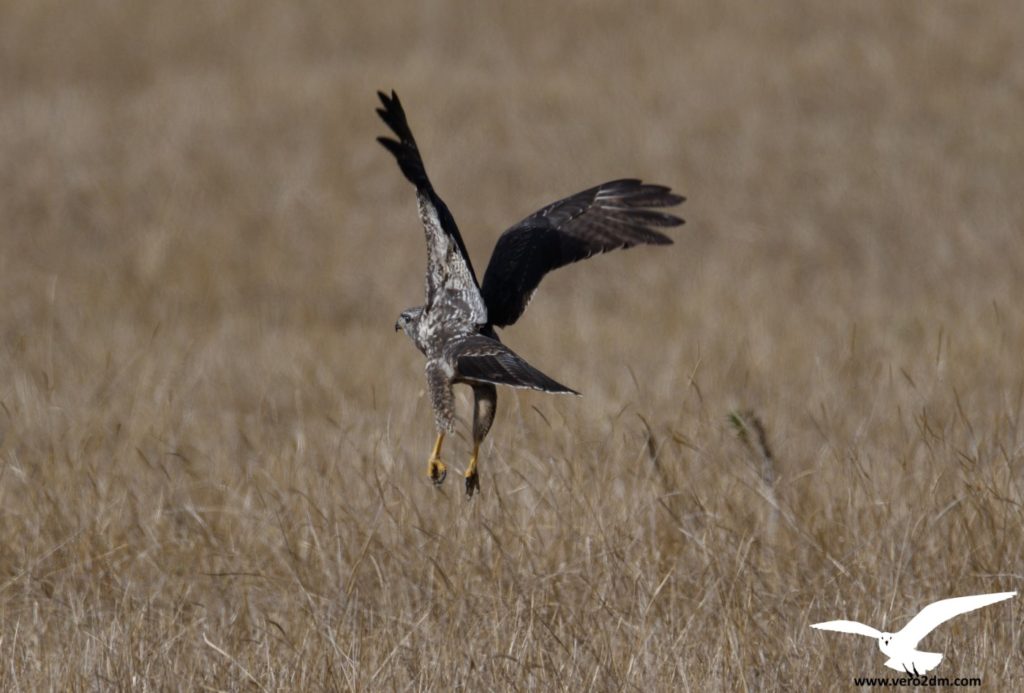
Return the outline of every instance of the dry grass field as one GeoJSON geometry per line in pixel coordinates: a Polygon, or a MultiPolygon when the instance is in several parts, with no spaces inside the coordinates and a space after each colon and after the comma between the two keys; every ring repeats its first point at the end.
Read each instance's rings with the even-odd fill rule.
{"type": "MultiPolygon", "coordinates": [[[[949,596],[1020,589],[1024,582],[1024,21],[1024,5],[1015,2],[663,3],[313,3],[7,0],[0,8],[0,690],[847,690],[854,676],[885,676],[884,657],[869,639],[811,630],[809,623],[846,617],[897,630],[926,603],[949,596]],[[497,422],[482,451],[482,494],[467,501],[458,473],[468,460],[467,397],[461,393],[459,434],[445,446],[450,480],[436,491],[424,474],[434,430],[420,353],[393,326],[400,309],[422,302],[424,249],[411,188],[379,145],[376,89],[400,93],[437,188],[457,217],[480,272],[501,229],[548,202],[601,181],[630,175],[670,185],[688,197],[673,246],[607,254],[549,276],[523,320],[502,334],[509,346],[583,398],[501,390],[497,422]]],[[[935,675],[983,677],[985,690],[1020,690],[1024,682],[1024,604],[1020,598],[950,621],[921,644],[947,656],[935,675]]]]}

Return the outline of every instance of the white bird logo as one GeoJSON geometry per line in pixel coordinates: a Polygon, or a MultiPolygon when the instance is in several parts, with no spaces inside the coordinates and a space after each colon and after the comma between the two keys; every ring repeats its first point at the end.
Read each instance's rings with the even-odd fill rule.
{"type": "Polygon", "coordinates": [[[1016,591],[951,598],[938,601],[926,606],[897,633],[886,633],[859,622],[839,620],[813,624],[812,628],[862,635],[877,639],[879,649],[890,658],[884,664],[891,668],[908,674],[921,675],[935,668],[942,660],[943,654],[919,651],[915,648],[921,640],[941,624],[957,616],[1016,596],[1016,591]]]}

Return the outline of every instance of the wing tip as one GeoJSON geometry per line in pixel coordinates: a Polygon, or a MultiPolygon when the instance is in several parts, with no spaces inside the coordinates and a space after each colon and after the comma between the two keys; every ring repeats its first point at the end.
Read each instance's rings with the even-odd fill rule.
{"type": "Polygon", "coordinates": [[[382,91],[377,92],[383,106],[375,109],[379,117],[391,131],[390,136],[379,136],[375,139],[394,156],[404,176],[419,189],[430,189],[430,184],[419,151],[396,92],[392,90],[390,97],[382,91]]]}
{"type": "Polygon", "coordinates": [[[379,136],[375,139],[395,157],[405,174],[406,167],[407,153],[402,143],[392,138],[384,136],[379,136]]]}
{"type": "Polygon", "coordinates": [[[392,89],[390,97],[382,91],[378,89],[377,94],[382,106],[375,109],[380,118],[394,133],[403,142],[415,143],[406,118],[404,110],[396,92],[392,89]]]}
{"type": "Polygon", "coordinates": [[[617,195],[627,199],[632,198],[638,198],[646,202],[640,206],[647,207],[669,207],[681,204],[688,199],[683,195],[673,191],[670,186],[657,183],[649,183],[637,178],[621,178],[604,182],[596,186],[596,196],[617,195]]]}
{"type": "Polygon", "coordinates": [[[1018,592],[1016,591],[1009,592],[1002,592],[993,594],[994,597],[999,597],[1000,601],[1012,598],[1017,596],[1018,592]]]}
{"type": "Polygon", "coordinates": [[[382,90],[377,90],[378,98],[385,107],[390,110],[391,106],[394,105],[401,109],[400,101],[395,90],[392,88],[390,96],[382,90]]]}

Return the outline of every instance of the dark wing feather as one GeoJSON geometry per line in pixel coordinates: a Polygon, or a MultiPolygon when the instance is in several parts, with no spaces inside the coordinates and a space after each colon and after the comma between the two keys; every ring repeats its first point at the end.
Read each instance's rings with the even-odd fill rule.
{"type": "Polygon", "coordinates": [[[485,273],[481,290],[487,309],[490,324],[501,327],[513,324],[521,316],[544,275],[553,270],[596,254],[640,244],[664,245],[673,243],[670,238],[651,227],[671,227],[684,223],[680,218],[656,209],[681,204],[685,198],[671,192],[668,187],[644,183],[635,179],[623,179],[608,182],[568,197],[542,209],[505,231],[497,242],[485,273]]]}
{"type": "Polygon", "coordinates": [[[456,363],[456,378],[467,382],[484,382],[522,388],[529,388],[552,393],[580,394],[575,391],[555,381],[532,366],[497,340],[481,335],[471,335],[456,341],[449,346],[451,359],[456,363]]]}
{"type": "Polygon", "coordinates": [[[427,300],[430,305],[441,290],[453,288],[469,293],[474,322],[483,321],[485,311],[482,299],[478,298],[478,282],[463,240],[451,212],[435,191],[426,173],[422,159],[402,106],[396,94],[393,90],[390,97],[382,92],[377,92],[383,107],[377,109],[377,113],[398,139],[378,137],[378,141],[393,154],[403,174],[416,187],[419,211],[427,238],[428,252],[427,287],[427,300]]]}

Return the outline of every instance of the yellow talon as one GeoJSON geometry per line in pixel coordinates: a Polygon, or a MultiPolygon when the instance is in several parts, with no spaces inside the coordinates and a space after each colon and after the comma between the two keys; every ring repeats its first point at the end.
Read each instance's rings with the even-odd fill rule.
{"type": "Polygon", "coordinates": [[[445,479],[447,473],[446,466],[440,459],[431,459],[428,464],[428,475],[435,485],[440,486],[445,479]]]}
{"type": "Polygon", "coordinates": [[[428,475],[435,485],[440,486],[443,482],[447,474],[446,467],[440,457],[440,453],[444,437],[444,433],[440,433],[437,438],[430,458],[428,462],[428,475]]]}

